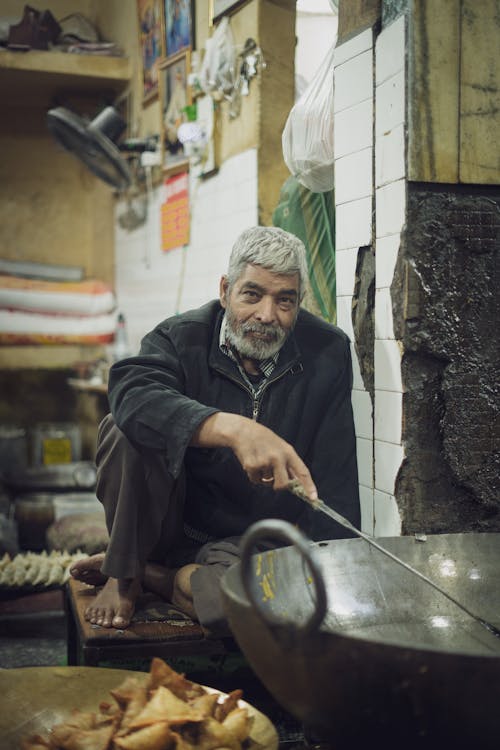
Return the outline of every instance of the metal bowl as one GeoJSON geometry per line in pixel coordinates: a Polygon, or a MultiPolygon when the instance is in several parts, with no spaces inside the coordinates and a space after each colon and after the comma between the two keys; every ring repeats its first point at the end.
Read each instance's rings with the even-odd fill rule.
{"type": "MultiPolygon", "coordinates": [[[[500,639],[423,581],[358,538],[312,543],[287,523],[269,520],[253,525],[243,540],[242,561],[228,570],[222,581],[222,595],[232,633],[255,672],[282,707],[332,742],[333,747],[360,747],[377,740],[387,748],[497,748],[500,735],[500,639]],[[287,545],[262,554],[250,554],[260,542],[274,538],[287,545]]],[[[376,540],[496,626],[500,625],[500,533],[428,535],[423,542],[410,536],[376,540]]]]}

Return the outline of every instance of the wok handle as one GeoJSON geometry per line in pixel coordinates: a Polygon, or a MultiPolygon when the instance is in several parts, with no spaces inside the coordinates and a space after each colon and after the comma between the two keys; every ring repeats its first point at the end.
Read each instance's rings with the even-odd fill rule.
{"type": "Polygon", "coordinates": [[[327,596],[325,584],[321,569],[312,553],[311,542],[302,532],[288,522],[277,519],[265,519],[255,523],[247,529],[241,540],[241,570],[243,587],[250,602],[264,621],[269,625],[284,625],[291,626],[302,635],[317,630],[324,619],[327,609],[327,596]],[[255,579],[254,571],[252,567],[252,551],[256,545],[265,540],[276,540],[294,547],[306,563],[311,575],[315,590],[314,609],[309,618],[304,623],[288,622],[274,616],[270,617],[265,611],[255,594],[255,590],[250,583],[255,579]]]}

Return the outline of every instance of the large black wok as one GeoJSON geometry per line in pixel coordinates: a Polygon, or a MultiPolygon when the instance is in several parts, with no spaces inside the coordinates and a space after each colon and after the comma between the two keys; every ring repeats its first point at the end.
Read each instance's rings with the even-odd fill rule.
{"type": "MultiPolygon", "coordinates": [[[[435,589],[359,538],[312,543],[288,523],[268,520],[253,525],[242,540],[242,561],[228,570],[222,581],[222,594],[231,631],[255,673],[283,707],[338,748],[356,748],[367,742],[380,742],[384,748],[500,748],[500,639],[435,589]],[[252,554],[264,539],[287,545],[261,554],[252,554]]],[[[485,620],[500,626],[500,533],[466,533],[377,539],[380,544],[424,574],[485,620]]]]}

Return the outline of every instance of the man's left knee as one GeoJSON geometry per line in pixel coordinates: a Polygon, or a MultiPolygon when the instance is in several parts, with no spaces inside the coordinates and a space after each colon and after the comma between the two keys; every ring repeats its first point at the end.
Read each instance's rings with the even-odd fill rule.
{"type": "Polygon", "coordinates": [[[190,563],[180,568],[175,575],[174,586],[175,591],[182,596],[192,600],[191,577],[194,572],[202,566],[194,563],[190,563]]]}

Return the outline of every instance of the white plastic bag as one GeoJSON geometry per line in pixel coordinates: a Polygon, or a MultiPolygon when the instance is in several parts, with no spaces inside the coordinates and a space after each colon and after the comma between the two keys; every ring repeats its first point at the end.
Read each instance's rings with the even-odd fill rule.
{"type": "Polygon", "coordinates": [[[304,186],[314,192],[325,192],[334,189],[334,133],[333,110],[334,86],[334,55],[335,45],[333,45],[309,85],[292,108],[290,112],[282,134],[282,145],[284,161],[293,176],[304,186]]]}
{"type": "Polygon", "coordinates": [[[200,84],[204,92],[211,95],[216,94],[229,95],[233,89],[235,81],[235,49],[233,36],[227,15],[221,20],[212,37],[206,40],[205,47],[205,53],[200,73],[200,84]]]}

